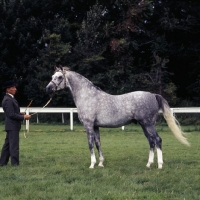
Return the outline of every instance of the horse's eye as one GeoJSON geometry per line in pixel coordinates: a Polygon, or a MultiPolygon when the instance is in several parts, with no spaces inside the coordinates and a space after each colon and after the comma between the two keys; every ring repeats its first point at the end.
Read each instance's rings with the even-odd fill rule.
{"type": "Polygon", "coordinates": [[[62,79],[62,76],[59,76],[58,79],[62,79]]]}

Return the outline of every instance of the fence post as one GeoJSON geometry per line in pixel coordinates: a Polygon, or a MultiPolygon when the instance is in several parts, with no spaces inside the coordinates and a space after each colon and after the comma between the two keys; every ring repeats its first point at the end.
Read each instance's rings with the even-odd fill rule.
{"type": "Polygon", "coordinates": [[[37,115],[36,113],[37,117],[37,123],[39,123],[38,113],[37,115]]]}
{"type": "MultiPolygon", "coordinates": [[[[26,130],[30,131],[29,130],[29,120],[26,120],[26,130]]],[[[29,115],[29,107],[26,111],[26,115],[29,115]]]]}
{"type": "Polygon", "coordinates": [[[70,109],[70,130],[73,130],[73,109],[70,109]]]}
{"type": "Polygon", "coordinates": [[[64,114],[62,112],[62,123],[64,123],[64,114]]]}

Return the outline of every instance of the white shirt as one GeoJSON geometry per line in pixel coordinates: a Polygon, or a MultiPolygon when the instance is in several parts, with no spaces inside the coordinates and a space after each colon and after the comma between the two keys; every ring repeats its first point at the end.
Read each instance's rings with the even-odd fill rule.
{"type": "Polygon", "coordinates": [[[9,93],[5,93],[11,96],[13,98],[15,97],[11,94],[9,93]]]}

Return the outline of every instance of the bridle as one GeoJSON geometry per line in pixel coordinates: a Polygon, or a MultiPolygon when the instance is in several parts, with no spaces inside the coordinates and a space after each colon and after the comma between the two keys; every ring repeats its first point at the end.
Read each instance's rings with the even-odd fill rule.
{"type": "Polygon", "coordinates": [[[63,75],[63,79],[57,84],[52,80],[50,82],[51,84],[52,82],[55,87],[56,88],[52,89],[55,94],[55,90],[56,92],[58,87],[64,80],[64,84],[66,87],[66,80],[65,76],[66,72],[63,70],[59,70],[62,74],[63,75]]]}

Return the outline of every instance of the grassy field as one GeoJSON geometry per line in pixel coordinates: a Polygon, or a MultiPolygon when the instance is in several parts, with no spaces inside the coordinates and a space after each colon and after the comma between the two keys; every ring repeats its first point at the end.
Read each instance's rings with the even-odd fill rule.
{"type": "MultiPolygon", "coordinates": [[[[157,169],[157,158],[155,153],[155,162],[150,169],[146,168],[149,150],[149,145],[140,127],[136,125],[132,125],[126,126],[123,132],[121,128],[111,129],[101,129],[101,137],[102,149],[105,157],[104,168],[101,168],[96,165],[94,169],[89,169],[90,161],[90,156],[87,143],[86,133],[81,125],[75,125],[75,131],[70,131],[68,125],[35,125],[31,124],[28,138],[24,138],[23,131],[24,126],[20,134],[20,167],[14,167],[8,166],[0,168],[0,199],[7,200],[112,200],[171,200],[200,200],[200,136],[199,127],[189,126],[182,128],[187,134],[191,147],[187,147],[178,142],[169,130],[167,126],[158,126],[157,129],[163,140],[163,148],[164,164],[162,170],[157,169]]],[[[1,149],[5,137],[4,126],[0,124],[0,147],[1,149]]]]}

